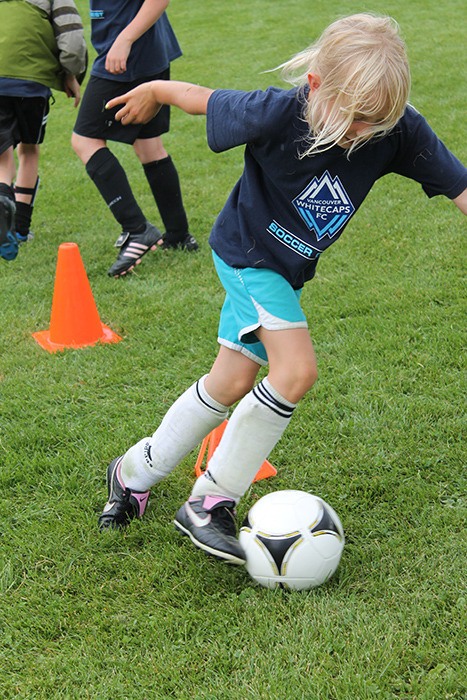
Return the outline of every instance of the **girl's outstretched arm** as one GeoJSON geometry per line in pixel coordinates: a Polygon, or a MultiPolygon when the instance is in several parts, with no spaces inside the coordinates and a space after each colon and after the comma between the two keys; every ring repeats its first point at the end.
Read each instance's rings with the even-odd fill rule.
{"type": "Polygon", "coordinates": [[[465,189],[459,196],[453,199],[453,201],[463,213],[467,215],[467,189],[465,189]]]}
{"type": "Polygon", "coordinates": [[[164,104],[177,107],[189,114],[198,115],[206,114],[208,99],[215,90],[189,83],[177,81],[158,80],[144,83],[129,92],[111,100],[107,103],[106,108],[110,109],[119,105],[123,105],[116,115],[116,119],[124,124],[137,123],[146,123],[153,118],[164,104]]]}

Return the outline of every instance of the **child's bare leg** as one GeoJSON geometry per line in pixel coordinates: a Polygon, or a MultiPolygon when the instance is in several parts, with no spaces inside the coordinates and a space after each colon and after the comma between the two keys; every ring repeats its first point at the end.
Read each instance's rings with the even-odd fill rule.
{"type": "Polygon", "coordinates": [[[14,154],[13,147],[11,146],[4,151],[4,152],[0,154],[0,182],[10,187],[14,178],[15,172],[15,167],[14,154]]]}
{"type": "Polygon", "coordinates": [[[308,329],[300,328],[291,330],[269,331],[261,327],[256,333],[259,338],[266,348],[268,356],[269,366],[268,379],[277,391],[290,402],[296,403],[304,396],[317,380],[317,365],[315,353],[308,329]]]}
{"type": "Polygon", "coordinates": [[[230,407],[245,396],[252,388],[261,366],[241,353],[230,349],[224,346],[220,346],[218,354],[205,381],[205,387],[209,394],[216,400],[230,407]]]}
{"type": "MultiPolygon", "coordinates": [[[[16,185],[21,187],[34,189],[37,181],[40,155],[40,147],[36,144],[26,144],[20,143],[17,148],[18,158],[18,166],[16,180],[16,185]]],[[[18,194],[16,198],[19,202],[31,203],[31,196],[18,194]]]]}

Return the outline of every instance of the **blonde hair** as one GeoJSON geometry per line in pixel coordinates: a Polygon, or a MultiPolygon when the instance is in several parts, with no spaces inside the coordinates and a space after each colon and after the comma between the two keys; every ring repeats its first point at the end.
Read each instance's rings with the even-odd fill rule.
{"type": "Polygon", "coordinates": [[[285,80],[289,83],[306,88],[309,74],[317,75],[320,86],[311,92],[305,104],[303,116],[310,128],[306,149],[301,154],[301,158],[327,150],[342,140],[354,121],[369,122],[365,133],[350,138],[348,155],[372,136],[382,136],[392,129],[403,114],[408,100],[410,88],[410,74],[405,45],[400,35],[397,23],[392,18],[363,13],[342,18],[332,23],[315,43],[279,67],[285,80]]]}

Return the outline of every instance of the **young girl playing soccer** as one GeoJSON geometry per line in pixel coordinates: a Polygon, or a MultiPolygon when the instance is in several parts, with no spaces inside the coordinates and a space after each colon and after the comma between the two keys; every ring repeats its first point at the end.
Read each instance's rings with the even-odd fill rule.
{"type": "Polygon", "coordinates": [[[244,169],[215,224],[210,237],[215,267],[226,292],[218,333],[220,349],[210,372],[192,385],[171,407],[152,437],[144,438],[109,465],[107,472],[109,499],[99,519],[100,528],[124,526],[143,514],[151,487],[161,480],[228,415],[229,407],[239,401],[205,473],[198,478],[189,499],[177,512],[174,523],[200,549],[231,563],[242,564],[246,559],[236,536],[234,509],[289,423],[298,402],[318,378],[315,355],[299,300],[303,284],[314,276],[319,257],[339,236],[378,178],[392,171],[419,182],[429,197],[442,194],[452,199],[462,212],[467,214],[467,171],[436,136],[422,116],[408,104],[410,77],[405,48],[393,19],[360,13],[334,22],[313,45],[281,67],[294,88],[247,92],[211,89],[180,82],[154,81],[108,102],[110,111],[121,105],[115,117],[125,124],[150,120],[162,104],[175,105],[190,114],[207,114],[207,142],[215,152],[246,144],[244,169]],[[268,376],[254,385],[260,366],[269,364],[268,376]]]}

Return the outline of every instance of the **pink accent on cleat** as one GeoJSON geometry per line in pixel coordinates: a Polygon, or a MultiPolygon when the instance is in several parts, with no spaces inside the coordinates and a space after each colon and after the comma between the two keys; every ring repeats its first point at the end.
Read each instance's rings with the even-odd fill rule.
{"type": "Polygon", "coordinates": [[[132,497],[139,502],[139,516],[140,518],[143,514],[146,508],[147,503],[149,498],[150,492],[145,492],[143,493],[132,491],[132,497]]]}

